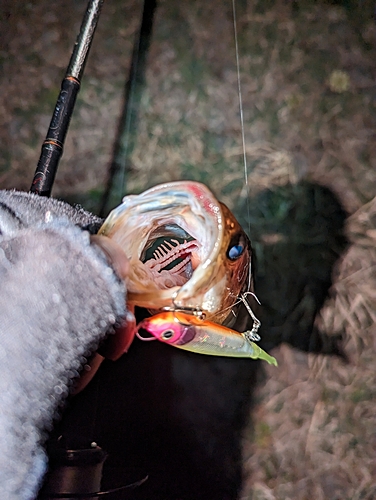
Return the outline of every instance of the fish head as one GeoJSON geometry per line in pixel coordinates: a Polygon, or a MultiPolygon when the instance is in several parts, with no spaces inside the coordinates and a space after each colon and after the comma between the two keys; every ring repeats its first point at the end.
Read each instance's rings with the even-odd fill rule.
{"type": "Polygon", "coordinates": [[[162,312],[143,320],[138,326],[138,330],[143,329],[145,330],[158,340],[168,344],[177,346],[186,344],[193,340],[196,334],[195,327],[191,322],[188,322],[191,318],[186,315],[172,312],[162,312]]]}
{"type": "Polygon", "coordinates": [[[202,310],[213,321],[222,322],[228,315],[240,292],[245,288],[250,268],[250,243],[245,233],[228,208],[219,202],[205,185],[192,181],[177,181],[156,186],[138,195],[124,196],[123,203],[111,212],[98,232],[113,239],[122,247],[130,262],[130,271],[126,281],[129,303],[155,312],[163,308],[190,309],[202,310]]]}

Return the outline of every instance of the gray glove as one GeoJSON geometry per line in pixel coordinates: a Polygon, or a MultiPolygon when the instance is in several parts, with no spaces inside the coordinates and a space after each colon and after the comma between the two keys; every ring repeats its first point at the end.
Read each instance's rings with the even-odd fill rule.
{"type": "Polygon", "coordinates": [[[76,209],[64,203],[24,193],[0,191],[0,486],[0,497],[9,500],[28,500],[35,497],[47,465],[43,444],[53,420],[68,394],[71,383],[88,357],[106,335],[125,315],[125,288],[98,247],[90,244],[89,233],[74,225],[93,227],[100,225],[100,220],[81,209],[76,209]]]}

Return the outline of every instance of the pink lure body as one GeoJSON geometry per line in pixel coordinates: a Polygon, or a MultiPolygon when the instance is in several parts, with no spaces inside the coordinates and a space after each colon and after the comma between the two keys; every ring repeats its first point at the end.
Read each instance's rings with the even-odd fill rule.
{"type": "MultiPolygon", "coordinates": [[[[161,341],[179,348],[201,354],[232,357],[263,359],[269,363],[274,365],[278,364],[275,359],[264,351],[246,335],[250,332],[240,333],[226,327],[213,322],[200,319],[194,315],[173,311],[159,313],[144,320],[138,326],[138,330],[143,329],[149,332],[152,336],[161,341]]],[[[144,339],[140,335],[139,338],[144,339]]]]}

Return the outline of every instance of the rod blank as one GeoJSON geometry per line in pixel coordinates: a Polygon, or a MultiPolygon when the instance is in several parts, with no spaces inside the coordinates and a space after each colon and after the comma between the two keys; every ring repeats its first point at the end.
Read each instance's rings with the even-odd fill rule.
{"type": "Polygon", "coordinates": [[[89,0],[85,15],[73,51],[67,70],[65,77],[62,82],[61,88],[46,137],[43,143],[41,153],[31,186],[30,191],[38,194],[42,196],[50,196],[59,162],[62,155],[66,135],[76,100],[80,87],[80,82],[99,17],[102,5],[104,0],[89,0]]]}

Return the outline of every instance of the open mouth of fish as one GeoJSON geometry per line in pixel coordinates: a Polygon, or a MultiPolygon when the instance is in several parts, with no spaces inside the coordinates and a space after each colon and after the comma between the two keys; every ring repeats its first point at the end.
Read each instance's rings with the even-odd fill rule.
{"type": "Polygon", "coordinates": [[[153,277],[154,282],[158,284],[161,289],[171,288],[175,286],[182,286],[192,277],[194,270],[198,265],[200,261],[198,254],[200,243],[184,230],[176,224],[170,224],[162,226],[150,234],[148,239],[140,256],[140,260],[149,270],[153,277]]]}
{"type": "Polygon", "coordinates": [[[155,310],[166,307],[188,309],[195,309],[208,312],[212,316],[235,301],[248,275],[250,251],[249,242],[241,228],[227,207],[219,203],[207,187],[200,183],[189,181],[179,181],[156,186],[138,195],[125,196],[122,204],[110,213],[99,232],[117,241],[122,247],[130,261],[130,273],[126,282],[128,294],[128,301],[132,304],[155,310]]]}

